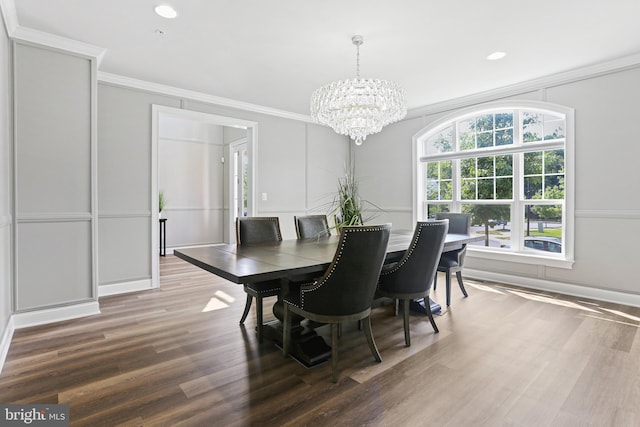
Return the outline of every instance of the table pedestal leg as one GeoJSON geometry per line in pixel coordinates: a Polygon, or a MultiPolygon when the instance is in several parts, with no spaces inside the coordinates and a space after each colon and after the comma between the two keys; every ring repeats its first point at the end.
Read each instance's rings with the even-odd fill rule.
{"type": "MultiPolygon", "coordinates": [[[[291,333],[291,342],[290,355],[307,367],[314,366],[329,359],[331,355],[331,348],[314,330],[304,326],[300,322],[304,319],[300,316],[293,314],[293,319],[291,333]]],[[[279,319],[265,324],[263,329],[264,337],[275,342],[280,347],[282,347],[283,341],[283,326],[281,321],[283,318],[283,303],[279,298],[273,308],[274,315],[279,319]]]]}
{"type": "MultiPolygon", "coordinates": [[[[419,299],[415,299],[410,302],[410,308],[413,312],[425,315],[427,315],[426,308],[425,304],[426,302],[425,298],[421,298],[419,299]]],[[[439,314],[442,310],[440,304],[434,301],[430,298],[428,298],[428,302],[431,308],[432,314],[439,314]]]]}

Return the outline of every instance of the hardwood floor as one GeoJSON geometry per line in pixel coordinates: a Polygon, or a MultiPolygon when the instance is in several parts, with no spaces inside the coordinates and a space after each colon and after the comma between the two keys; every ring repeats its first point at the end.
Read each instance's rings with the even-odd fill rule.
{"type": "MultiPolygon", "coordinates": [[[[211,275],[170,255],[161,260],[161,289],[100,299],[101,315],[16,331],[0,380],[0,403],[69,403],[71,410],[71,426],[240,426],[244,425],[277,426],[367,426],[640,426],[640,309],[467,280],[468,299],[455,287],[450,310],[435,319],[441,332],[435,335],[425,317],[411,317],[412,347],[405,348],[401,318],[392,316],[391,306],[376,308],[372,316],[373,333],[384,362],[375,364],[361,331],[347,324],[341,337],[339,384],[331,383],[329,363],[308,370],[291,359],[284,359],[278,349],[268,341],[259,346],[253,329],[255,312],[248,317],[246,329],[238,325],[245,301],[242,287],[211,275]]],[[[433,299],[444,302],[444,286],[440,286],[433,299]]]]}

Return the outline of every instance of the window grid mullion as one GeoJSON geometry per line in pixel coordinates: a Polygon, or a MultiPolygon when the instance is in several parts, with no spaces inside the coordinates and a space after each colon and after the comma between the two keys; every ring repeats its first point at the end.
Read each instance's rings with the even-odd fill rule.
{"type": "MultiPolygon", "coordinates": [[[[562,225],[566,224],[566,200],[551,200],[547,198],[546,161],[544,153],[549,150],[566,149],[566,132],[563,138],[544,141],[545,127],[543,122],[541,141],[524,143],[524,127],[523,118],[525,109],[512,109],[513,113],[512,125],[504,129],[512,128],[513,144],[505,145],[497,145],[496,122],[496,112],[492,113],[493,128],[491,132],[493,147],[478,148],[479,139],[478,116],[473,117],[474,125],[469,130],[473,129],[473,137],[474,149],[461,151],[461,138],[460,125],[470,120],[470,116],[450,122],[453,127],[452,132],[454,152],[430,154],[420,157],[420,162],[429,162],[447,160],[451,161],[451,211],[461,211],[462,205],[497,204],[510,205],[511,241],[514,249],[521,251],[524,247],[524,230],[525,206],[532,205],[556,204],[562,206],[562,225]],[[543,199],[526,199],[524,189],[525,181],[524,176],[526,152],[542,152],[541,164],[542,170],[540,175],[543,199]],[[498,162],[496,158],[500,155],[512,155],[512,199],[498,199],[498,162]],[[462,163],[463,159],[473,159],[475,171],[466,178],[475,184],[475,198],[470,200],[462,199],[463,180],[462,176],[462,163]],[[492,177],[479,176],[479,157],[492,157],[492,177]],[[480,182],[492,178],[493,198],[480,200],[480,182]]],[[[440,185],[438,189],[438,201],[432,201],[443,205],[443,190],[442,185],[443,179],[442,164],[438,166],[438,178],[440,185]]],[[[549,173],[548,177],[566,176],[566,168],[564,173],[558,172],[549,173]]],[[[488,135],[483,134],[482,145],[486,145],[488,135]]],[[[486,123],[485,119],[488,114],[484,111],[482,123],[486,123]]],[[[429,201],[425,200],[425,216],[429,201]]]]}
{"type": "MultiPolygon", "coordinates": [[[[461,188],[460,165],[460,159],[452,159],[452,196],[451,211],[459,212],[461,208],[461,188]]],[[[455,150],[457,153],[460,149],[459,132],[459,127],[458,125],[459,121],[455,121],[453,127],[453,134],[455,150]]]]}

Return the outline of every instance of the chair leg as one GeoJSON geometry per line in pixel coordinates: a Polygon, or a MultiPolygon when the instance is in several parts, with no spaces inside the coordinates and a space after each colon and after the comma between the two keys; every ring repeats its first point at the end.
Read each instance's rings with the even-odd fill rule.
{"type": "Polygon", "coordinates": [[[283,325],[283,357],[287,357],[290,351],[291,335],[292,314],[288,308],[287,304],[285,302],[284,306],[283,325]]]}
{"type": "Polygon", "coordinates": [[[434,290],[436,290],[437,284],[438,274],[437,270],[434,276],[433,289],[434,290]]]}
{"type": "Polygon", "coordinates": [[[256,297],[256,310],[257,330],[258,342],[261,343],[263,342],[263,302],[261,297],[256,297]]]}
{"type": "MultiPolygon", "coordinates": [[[[430,306],[430,304],[424,304],[429,306],[428,307],[426,311],[430,322],[433,328],[435,333],[439,333],[439,330],[435,322],[430,306]]],[[[424,299],[427,299],[428,301],[428,297],[424,299]]]]}
{"type": "Polygon", "coordinates": [[[456,274],[457,280],[464,297],[468,297],[468,295],[465,289],[463,284],[462,275],[461,271],[457,271],[456,274]]]}
{"type": "Polygon", "coordinates": [[[245,306],[244,311],[241,318],[239,324],[243,324],[247,317],[251,307],[253,298],[251,295],[247,294],[247,297],[245,306]]]}
{"type": "Polygon", "coordinates": [[[446,274],[446,305],[449,306],[450,306],[451,291],[451,275],[449,271],[447,271],[446,274]]]}
{"type": "Polygon", "coordinates": [[[370,317],[371,316],[367,316],[363,321],[365,335],[371,351],[374,357],[377,362],[381,362],[382,359],[376,346],[372,332],[370,317]]]}
{"type": "Polygon", "coordinates": [[[337,360],[338,362],[338,330],[339,324],[332,323],[331,326],[332,343],[331,346],[332,352],[331,356],[332,362],[331,360],[332,370],[332,382],[337,383],[338,381],[337,360]]]}
{"type": "MultiPolygon", "coordinates": [[[[410,336],[410,322],[409,303],[409,299],[404,299],[403,302],[403,320],[404,328],[405,342],[405,346],[408,347],[411,345],[410,336]]],[[[429,304],[427,300],[426,305],[429,304]]]]}

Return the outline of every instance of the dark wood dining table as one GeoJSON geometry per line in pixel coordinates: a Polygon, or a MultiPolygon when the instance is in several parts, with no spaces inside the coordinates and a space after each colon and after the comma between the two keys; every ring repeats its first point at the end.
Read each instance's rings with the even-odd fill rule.
{"type": "MultiPolygon", "coordinates": [[[[269,243],[246,245],[229,244],[174,250],[176,256],[196,266],[237,284],[244,284],[276,279],[280,279],[286,287],[288,281],[297,281],[306,277],[318,277],[326,270],[333,259],[339,240],[339,235],[306,239],[285,240],[275,243],[269,243]]],[[[397,262],[409,247],[413,234],[413,230],[393,230],[390,236],[385,263],[397,262]]],[[[324,344],[305,337],[308,348],[298,349],[304,353],[306,351],[319,354],[293,354],[305,365],[310,366],[327,359],[330,353],[330,348],[324,344]]],[[[442,252],[452,251],[461,248],[466,244],[484,239],[485,236],[456,234],[447,234],[442,252]]],[[[270,335],[277,342],[281,340],[281,330],[275,325],[270,326],[277,331],[270,335]]]]}
{"type": "MultiPolygon", "coordinates": [[[[305,239],[284,240],[280,242],[248,245],[224,244],[220,245],[174,250],[176,256],[194,265],[237,284],[251,283],[274,279],[293,279],[297,276],[324,272],[332,261],[340,236],[333,236],[305,239]]],[[[390,236],[385,263],[398,261],[407,249],[413,235],[413,230],[394,230],[390,236]]],[[[459,249],[465,244],[482,240],[485,236],[456,234],[447,234],[443,252],[459,249]]]]}

